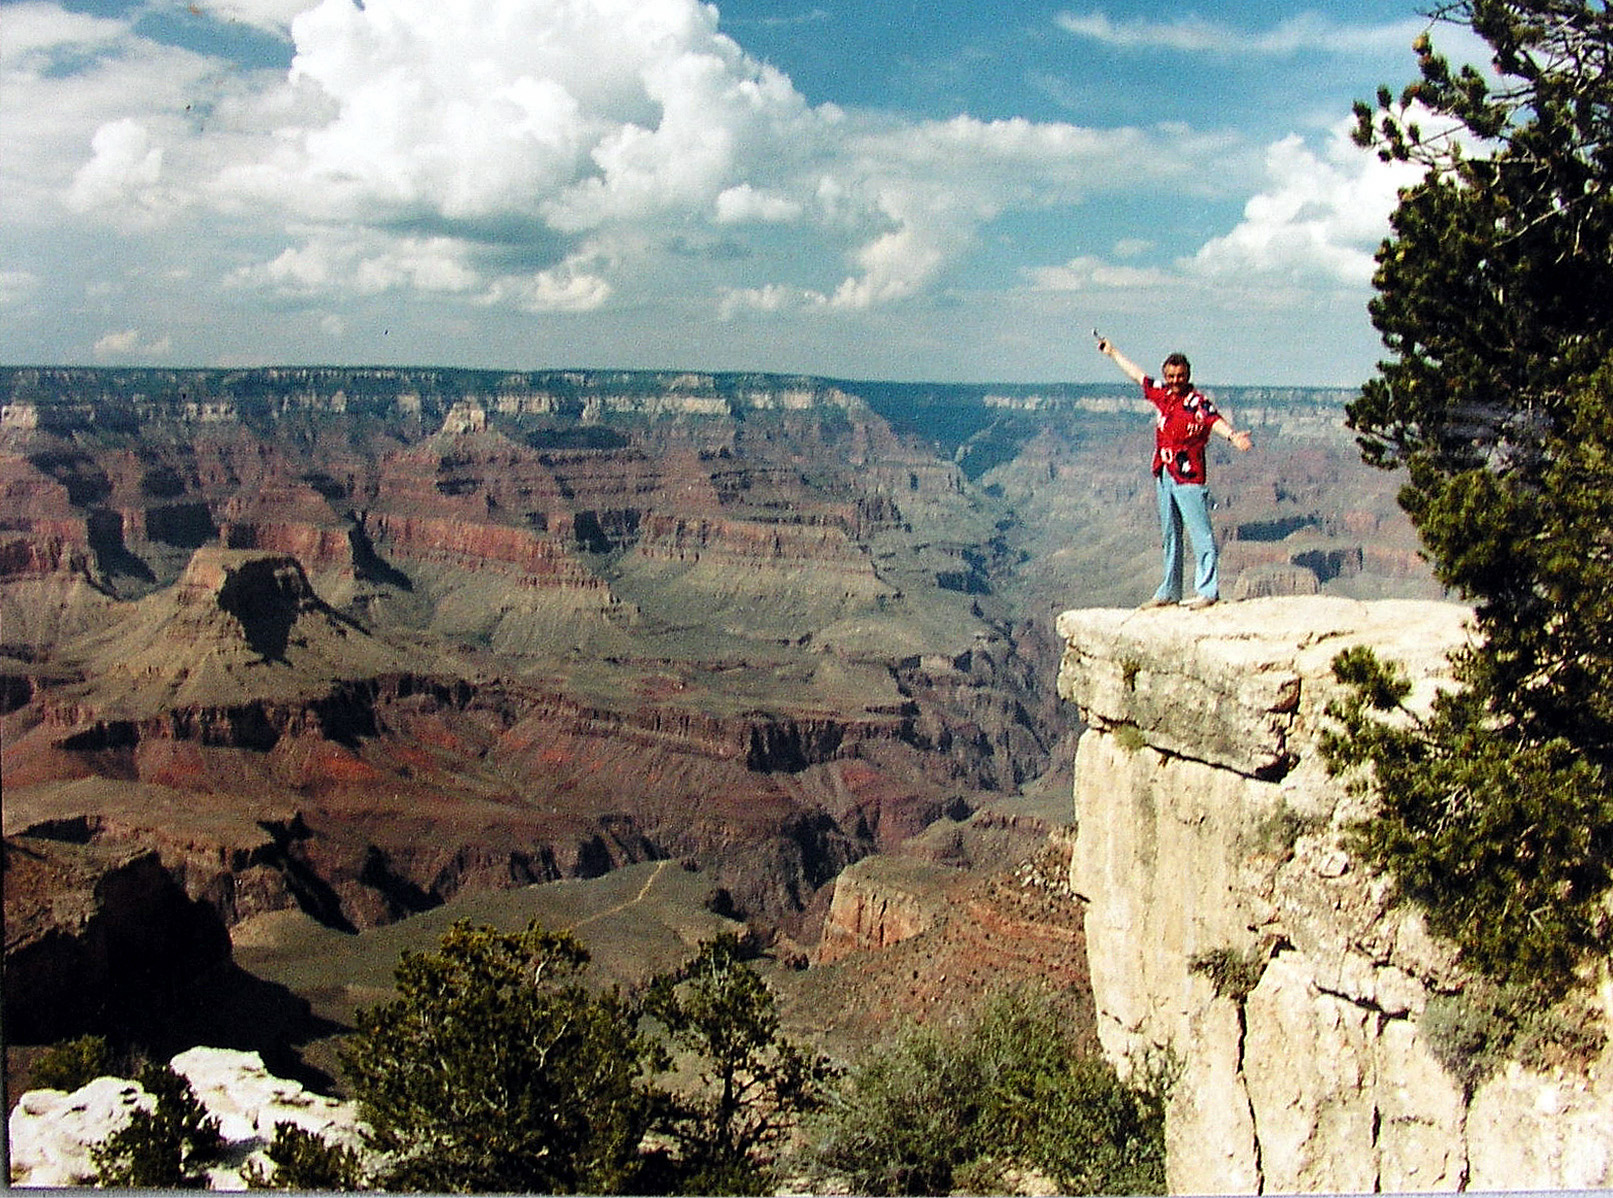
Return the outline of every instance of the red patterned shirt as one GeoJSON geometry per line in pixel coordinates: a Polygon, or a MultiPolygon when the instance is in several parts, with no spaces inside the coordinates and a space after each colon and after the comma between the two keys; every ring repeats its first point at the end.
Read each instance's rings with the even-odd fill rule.
{"type": "Polygon", "coordinates": [[[1206,481],[1205,450],[1211,435],[1211,429],[1220,415],[1212,402],[1195,388],[1183,398],[1171,390],[1158,386],[1151,377],[1144,377],[1142,384],[1144,395],[1159,411],[1156,426],[1156,448],[1151,469],[1156,477],[1162,469],[1168,469],[1175,482],[1186,484],[1202,484],[1206,481]]]}

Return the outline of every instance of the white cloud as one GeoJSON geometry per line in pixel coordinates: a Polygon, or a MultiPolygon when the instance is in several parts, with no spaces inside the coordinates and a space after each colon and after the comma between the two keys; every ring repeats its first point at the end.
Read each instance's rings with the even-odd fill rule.
{"type": "Polygon", "coordinates": [[[0,116],[4,121],[5,153],[0,156],[0,194],[5,194],[7,222],[47,226],[60,219],[62,204],[96,221],[149,226],[181,218],[221,164],[258,151],[251,126],[266,77],[264,72],[222,68],[220,61],[204,54],[157,43],[136,34],[130,22],[67,13],[48,4],[31,2],[6,6],[0,43],[0,116]]]}
{"type": "Polygon", "coordinates": [[[786,223],[798,219],[803,212],[802,203],[781,194],[759,190],[746,182],[722,191],[716,198],[716,219],[719,224],[736,224],[753,222],[770,223],[786,223]]]}
{"type": "Polygon", "coordinates": [[[1363,151],[1351,142],[1347,125],[1336,128],[1321,156],[1294,135],[1269,146],[1266,163],[1268,187],[1247,202],[1241,222],[1228,233],[1205,244],[1184,266],[1194,273],[1215,278],[1276,277],[1327,285],[1363,287],[1370,282],[1374,269],[1373,255],[1389,231],[1388,218],[1397,203],[1399,190],[1419,178],[1419,167],[1380,161],[1375,153],[1363,151]]]}
{"type": "MultiPolygon", "coordinates": [[[[1237,228],[1166,271],[1156,245],[1112,228],[1110,262],[1085,257],[1029,274],[1028,302],[1057,306],[1061,293],[1148,287],[1166,273],[1210,281],[1244,270],[1354,280],[1377,238],[1348,225],[1361,173],[1298,142],[1274,149],[1261,177],[1258,152],[1235,132],[1164,126],[1102,128],[1018,119],[915,120],[893,113],[809,105],[787,78],[720,33],[716,9],[694,0],[200,0],[200,12],[289,37],[292,70],[255,70],[142,38],[133,22],[72,15],[39,0],[7,5],[1,56],[6,144],[0,175],[10,229],[0,239],[12,275],[59,278],[49,253],[11,254],[10,245],[43,244],[64,229],[86,246],[117,230],[120,252],[78,261],[74,292],[96,291],[100,326],[76,334],[87,345],[106,327],[138,327],[162,296],[195,310],[175,328],[203,328],[222,287],[232,308],[272,302],[286,345],[301,335],[358,339],[411,318],[471,338],[496,325],[530,331],[530,313],[603,313],[613,320],[562,322],[574,329],[653,329],[669,308],[752,320],[757,331],[811,315],[823,341],[879,306],[920,322],[926,294],[979,292],[960,272],[977,249],[996,260],[1017,229],[1003,217],[1079,219],[1089,200],[1164,184],[1186,201],[1259,193],[1237,228]],[[403,315],[399,298],[426,300],[403,315]]],[[[1092,28],[1114,39],[1164,30],[1184,44],[1221,45],[1230,31],[1203,23],[1109,24],[1092,28]]],[[[124,330],[102,338],[104,356],[156,354],[166,340],[124,330]]],[[[232,345],[190,351],[252,356],[250,329],[232,345]]],[[[1322,35],[1291,21],[1280,28],[1293,45],[1322,35]]],[[[699,342],[697,318],[679,324],[679,345],[699,342]]],[[[32,293],[0,279],[0,299],[32,293]]],[[[1259,44],[1280,53],[1276,30],[1259,44]]]]}
{"type": "Polygon", "coordinates": [[[878,130],[852,143],[857,166],[832,193],[837,208],[850,206],[878,224],[849,255],[858,272],[844,279],[827,299],[836,308],[861,309],[907,298],[922,290],[974,245],[981,226],[1008,211],[1077,206],[1093,192],[1136,185],[1145,180],[1192,178],[1198,157],[1190,135],[1179,131],[1097,130],[1066,124],[1040,124],[1019,118],[986,122],[967,116],[878,130]],[[1117,160],[1131,163],[1128,173],[1112,169],[1117,160]]]}
{"type": "Polygon", "coordinates": [[[398,0],[361,8],[348,0],[328,0],[294,20],[293,81],[317,88],[330,103],[334,118],[292,134],[289,152],[232,176],[235,185],[264,196],[299,188],[308,215],[377,220],[430,214],[454,221],[521,218],[570,232],[716,202],[717,195],[741,182],[735,169],[748,149],[775,139],[777,125],[802,119],[807,108],[780,74],[745,57],[736,44],[716,31],[716,11],[691,0],[502,0],[475,8],[433,0],[398,0]]]}
{"type": "MultiPolygon", "coordinates": [[[[221,173],[219,191],[240,203],[283,208],[292,219],[351,236],[414,237],[387,231],[439,226],[456,242],[454,270],[325,268],[328,249],[287,250],[258,278],[303,287],[405,285],[478,295],[539,310],[591,308],[640,292],[670,245],[711,233],[789,226],[799,232],[791,253],[741,242],[708,297],[726,311],[824,305],[860,309],[913,297],[972,247],[979,226],[1013,207],[1077,204],[1092,190],[1122,186],[1111,167],[1118,154],[1145,163],[1141,172],[1195,179],[1194,163],[1217,144],[1182,131],[1097,130],[1023,120],[910,122],[807,105],[783,74],[750,58],[717,28],[716,10],[692,0],[500,0],[472,21],[442,0],[390,0],[360,8],[348,0],[326,0],[291,23],[296,44],[286,125],[257,156],[221,173]],[[515,246],[536,264],[514,273],[496,262],[515,246]],[[618,247],[584,268],[575,259],[608,246],[618,247]],[[822,264],[839,260],[846,270],[840,278],[826,276],[822,264]]],[[[410,244],[395,254],[412,262],[420,251],[410,244]]]]}
{"type": "Polygon", "coordinates": [[[25,0],[21,3],[7,4],[5,12],[5,36],[0,39],[0,63],[8,71],[29,73],[57,66],[74,55],[110,47],[116,43],[126,30],[125,22],[66,11],[43,0],[25,0]]]}
{"type": "Polygon", "coordinates": [[[569,265],[558,269],[541,271],[528,279],[503,288],[512,294],[523,311],[536,314],[554,312],[585,312],[598,310],[608,302],[614,292],[611,284],[601,276],[569,265]]]}
{"type": "Polygon", "coordinates": [[[1228,294],[1235,289],[1242,303],[1273,308],[1329,293],[1358,292],[1365,299],[1375,267],[1374,254],[1389,231],[1388,217],[1397,203],[1399,189],[1416,181],[1419,169],[1402,164],[1386,164],[1352,144],[1348,125],[1339,125],[1319,153],[1298,136],[1286,137],[1268,147],[1265,163],[1266,185],[1245,204],[1241,220],[1229,231],[1206,242],[1195,253],[1158,265],[1136,261],[1151,248],[1148,243],[1125,241],[1114,246],[1111,258],[1084,255],[1059,265],[1026,270],[1026,278],[1037,292],[1088,297],[1110,294],[1228,294]]]}
{"type": "Polygon", "coordinates": [[[132,118],[123,118],[101,125],[92,138],[92,157],[77,172],[66,198],[69,205],[79,211],[116,207],[151,212],[163,203],[164,198],[158,186],[162,177],[163,149],[153,143],[148,128],[132,118]]]}
{"type": "Polygon", "coordinates": [[[1248,32],[1190,13],[1169,19],[1139,18],[1116,20],[1099,10],[1085,13],[1065,12],[1056,17],[1059,26],[1073,35],[1124,49],[1164,49],[1182,52],[1227,55],[1289,56],[1301,52],[1344,54],[1408,49],[1416,36],[1428,27],[1424,18],[1371,25],[1342,25],[1312,11],[1286,18],[1273,28],[1248,32]]]}
{"type": "Polygon", "coordinates": [[[827,297],[818,292],[772,284],[759,287],[730,290],[722,299],[720,314],[725,321],[746,312],[777,313],[819,307],[827,302],[827,297]]]}
{"type": "Polygon", "coordinates": [[[345,293],[369,296],[398,291],[451,294],[473,293],[485,284],[480,274],[467,264],[466,245],[451,238],[380,237],[357,229],[344,234],[334,232],[313,237],[304,244],[287,248],[270,262],[236,271],[234,282],[248,286],[267,285],[287,296],[339,295],[345,293]]]}
{"type": "Polygon", "coordinates": [[[93,345],[93,353],[97,360],[146,360],[167,355],[172,349],[172,339],[166,336],[148,341],[142,332],[136,328],[105,333],[93,345]]]}
{"type": "Polygon", "coordinates": [[[1171,272],[1155,267],[1138,267],[1112,264],[1094,256],[1080,256],[1060,266],[1033,269],[1028,273],[1034,287],[1039,291],[1083,293],[1107,290],[1138,291],[1171,286],[1177,281],[1171,272]]]}
{"type": "Polygon", "coordinates": [[[450,238],[403,238],[390,243],[382,253],[366,258],[358,264],[351,283],[360,294],[371,295],[394,291],[457,294],[467,293],[477,289],[481,281],[479,274],[465,264],[460,245],[450,238]]]}

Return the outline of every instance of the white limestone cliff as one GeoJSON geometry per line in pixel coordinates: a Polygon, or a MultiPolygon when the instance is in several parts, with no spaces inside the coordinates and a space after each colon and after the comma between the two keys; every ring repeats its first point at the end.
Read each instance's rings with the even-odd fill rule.
{"type": "MultiPolygon", "coordinates": [[[[249,1172],[272,1175],[275,1168],[263,1150],[274,1140],[277,1123],[291,1123],[335,1145],[365,1152],[356,1105],[311,1092],[297,1082],[269,1074],[257,1053],[204,1047],[191,1049],[172,1058],[171,1067],[189,1082],[196,1097],[217,1121],[224,1144],[219,1163],[207,1171],[208,1189],[245,1190],[249,1172]]],[[[136,1108],[149,1109],[153,1099],[136,1081],[101,1076],[73,1093],[42,1088],[24,1093],[8,1117],[10,1184],[31,1187],[74,1187],[96,1183],[93,1147],[128,1124],[136,1108]]]]}
{"type": "Polygon", "coordinates": [[[1075,799],[1079,829],[1072,861],[1072,888],[1087,901],[1085,928],[1100,1034],[1106,1052],[1122,1064],[1168,1046],[1181,1066],[1168,1114],[1168,1182],[1176,1193],[1283,1193],[1594,1188],[1613,1184],[1613,1059],[1536,1071],[1514,1064],[1468,1093],[1437,1062],[1419,1025],[1430,995],[1458,991],[1465,981],[1450,949],[1430,936],[1416,912],[1391,903],[1388,884],[1351,858],[1341,833],[1363,810],[1321,761],[1317,740],[1328,701],[1340,693],[1330,663],[1343,648],[1364,643],[1407,668],[1422,704],[1448,679],[1448,652],[1468,641],[1467,610],[1450,604],[1304,597],[1226,604],[1206,610],[1071,610],[1057,621],[1066,646],[1058,687],[1088,724],[1077,753],[1075,799]],[[1218,993],[1203,965],[1214,955],[1251,964],[1246,993],[1218,993]]]}

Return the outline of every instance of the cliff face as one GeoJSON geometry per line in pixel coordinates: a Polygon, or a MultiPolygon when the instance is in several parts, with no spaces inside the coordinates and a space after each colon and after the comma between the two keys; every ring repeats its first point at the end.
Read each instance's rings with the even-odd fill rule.
{"type": "Polygon", "coordinates": [[[1601,1187],[1613,1180],[1613,1061],[1530,1069],[1511,1064],[1469,1093],[1435,1060],[1422,1019],[1431,996],[1459,993],[1467,982],[1448,947],[1429,937],[1418,914],[1391,902],[1387,883],[1350,858],[1341,833],[1363,810],[1325,770],[1317,745],[1327,701],[1338,692],[1330,660],[1350,644],[1368,644],[1417,679],[1414,701],[1426,702],[1445,674],[1447,651],[1465,642],[1465,609],[1446,604],[1289,598],[1225,605],[1206,612],[1089,610],[1065,612],[1057,626],[1067,644],[1058,687],[1089,725],[1077,751],[1075,796],[1079,832],[1072,860],[1072,888],[1088,902],[1085,929],[1101,1041],[1117,1060],[1168,1046],[1183,1066],[1168,1115],[1169,1179],[1173,1192],[1338,1192],[1601,1187]]]}
{"type": "MultiPolygon", "coordinates": [[[[25,844],[8,840],[4,846],[7,936],[5,964],[4,1022],[13,1042],[42,1043],[76,1034],[84,1027],[125,1031],[132,1013],[171,1006],[190,985],[229,966],[229,940],[222,923],[210,905],[190,899],[152,851],[71,846],[41,840],[25,844]]],[[[151,1035],[149,1025],[137,1029],[151,1035]]]]}

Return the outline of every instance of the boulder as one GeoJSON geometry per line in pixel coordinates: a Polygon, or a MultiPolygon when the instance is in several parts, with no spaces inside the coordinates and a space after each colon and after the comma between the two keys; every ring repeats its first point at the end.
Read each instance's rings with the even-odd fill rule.
{"type": "MultiPolygon", "coordinates": [[[[273,1174],[273,1166],[263,1151],[274,1139],[278,1123],[291,1123],[335,1145],[364,1152],[362,1130],[355,1105],[309,1091],[299,1083],[270,1075],[257,1053],[203,1047],[191,1049],[172,1058],[171,1067],[188,1080],[197,1099],[217,1121],[224,1142],[219,1163],[207,1172],[210,1189],[245,1190],[249,1173],[273,1174]]],[[[153,1099],[136,1081],[102,1076],[71,1093],[48,1089],[25,1092],[9,1116],[10,1181],[13,1186],[62,1187],[93,1184],[96,1177],[92,1148],[128,1124],[136,1109],[149,1109],[153,1099]]]]}

